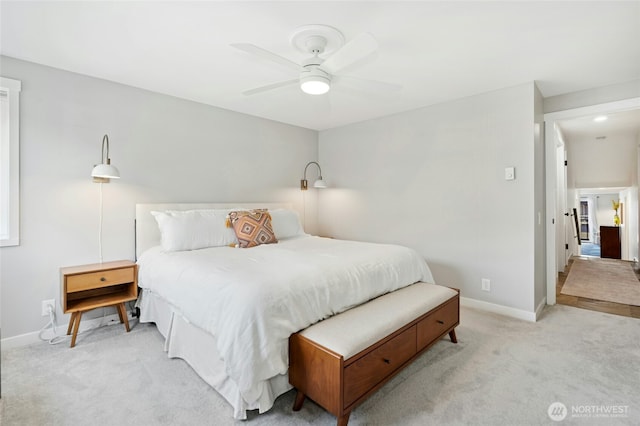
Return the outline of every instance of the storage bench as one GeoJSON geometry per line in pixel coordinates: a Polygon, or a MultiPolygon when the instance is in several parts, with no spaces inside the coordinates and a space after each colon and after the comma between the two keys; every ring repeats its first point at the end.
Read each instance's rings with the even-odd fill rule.
{"type": "Polygon", "coordinates": [[[459,323],[459,290],[433,284],[420,282],[399,290],[383,295],[364,304],[319,322],[300,332],[292,335],[289,340],[289,381],[298,390],[293,409],[297,412],[307,396],[338,418],[338,425],[347,425],[350,413],[355,406],[362,402],[433,344],[448,333],[452,342],[457,343],[454,329],[459,323]]]}

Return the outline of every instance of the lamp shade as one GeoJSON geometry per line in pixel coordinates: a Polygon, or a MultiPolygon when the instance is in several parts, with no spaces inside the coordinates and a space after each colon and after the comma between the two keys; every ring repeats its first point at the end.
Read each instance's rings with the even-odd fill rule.
{"type": "Polygon", "coordinates": [[[99,178],[116,179],[120,178],[120,174],[117,168],[110,164],[98,164],[93,168],[91,176],[95,178],[99,178]]]}
{"type": "Polygon", "coordinates": [[[317,188],[327,188],[327,184],[325,182],[322,178],[320,178],[314,182],[314,187],[317,188]]]}

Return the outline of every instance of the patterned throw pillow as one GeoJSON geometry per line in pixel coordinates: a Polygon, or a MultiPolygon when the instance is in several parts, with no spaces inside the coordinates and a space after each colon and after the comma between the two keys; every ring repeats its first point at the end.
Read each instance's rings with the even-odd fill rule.
{"type": "Polygon", "coordinates": [[[233,228],[239,243],[239,247],[246,248],[257,246],[263,244],[269,244],[279,242],[276,238],[272,227],[270,214],[265,208],[245,211],[233,211],[229,213],[229,219],[230,223],[233,228]]]}

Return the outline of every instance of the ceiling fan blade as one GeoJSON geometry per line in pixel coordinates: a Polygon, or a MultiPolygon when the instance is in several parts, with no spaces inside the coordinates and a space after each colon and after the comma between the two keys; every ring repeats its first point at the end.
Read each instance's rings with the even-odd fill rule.
{"type": "Polygon", "coordinates": [[[269,60],[275,62],[292,69],[296,71],[296,72],[300,72],[302,67],[298,64],[288,59],[267,50],[252,44],[246,43],[233,43],[235,44],[230,44],[230,46],[248,53],[252,54],[261,58],[269,60]]]}
{"type": "Polygon", "coordinates": [[[362,33],[347,43],[330,56],[321,64],[321,68],[331,74],[335,74],[346,67],[370,55],[376,51],[378,47],[378,44],[375,38],[369,33],[362,33]]]}
{"type": "Polygon", "coordinates": [[[242,92],[243,95],[248,96],[283,87],[299,83],[299,79],[292,79],[294,80],[289,80],[276,83],[264,86],[259,87],[242,92]]]}
{"type": "Polygon", "coordinates": [[[389,93],[402,91],[403,87],[402,85],[372,80],[364,79],[357,77],[340,75],[342,76],[334,76],[333,81],[337,84],[346,84],[353,88],[365,91],[374,92],[385,92],[389,93]]]}

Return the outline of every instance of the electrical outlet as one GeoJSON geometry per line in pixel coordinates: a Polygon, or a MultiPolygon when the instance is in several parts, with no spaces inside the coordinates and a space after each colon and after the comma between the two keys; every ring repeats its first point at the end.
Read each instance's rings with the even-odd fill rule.
{"type": "Polygon", "coordinates": [[[49,316],[49,305],[51,308],[52,312],[55,312],[55,299],[48,299],[50,300],[45,300],[41,302],[41,315],[44,316],[49,316]]]}
{"type": "Polygon", "coordinates": [[[490,292],[491,291],[490,286],[490,280],[485,278],[484,277],[481,281],[482,289],[484,291],[490,292]]]}

